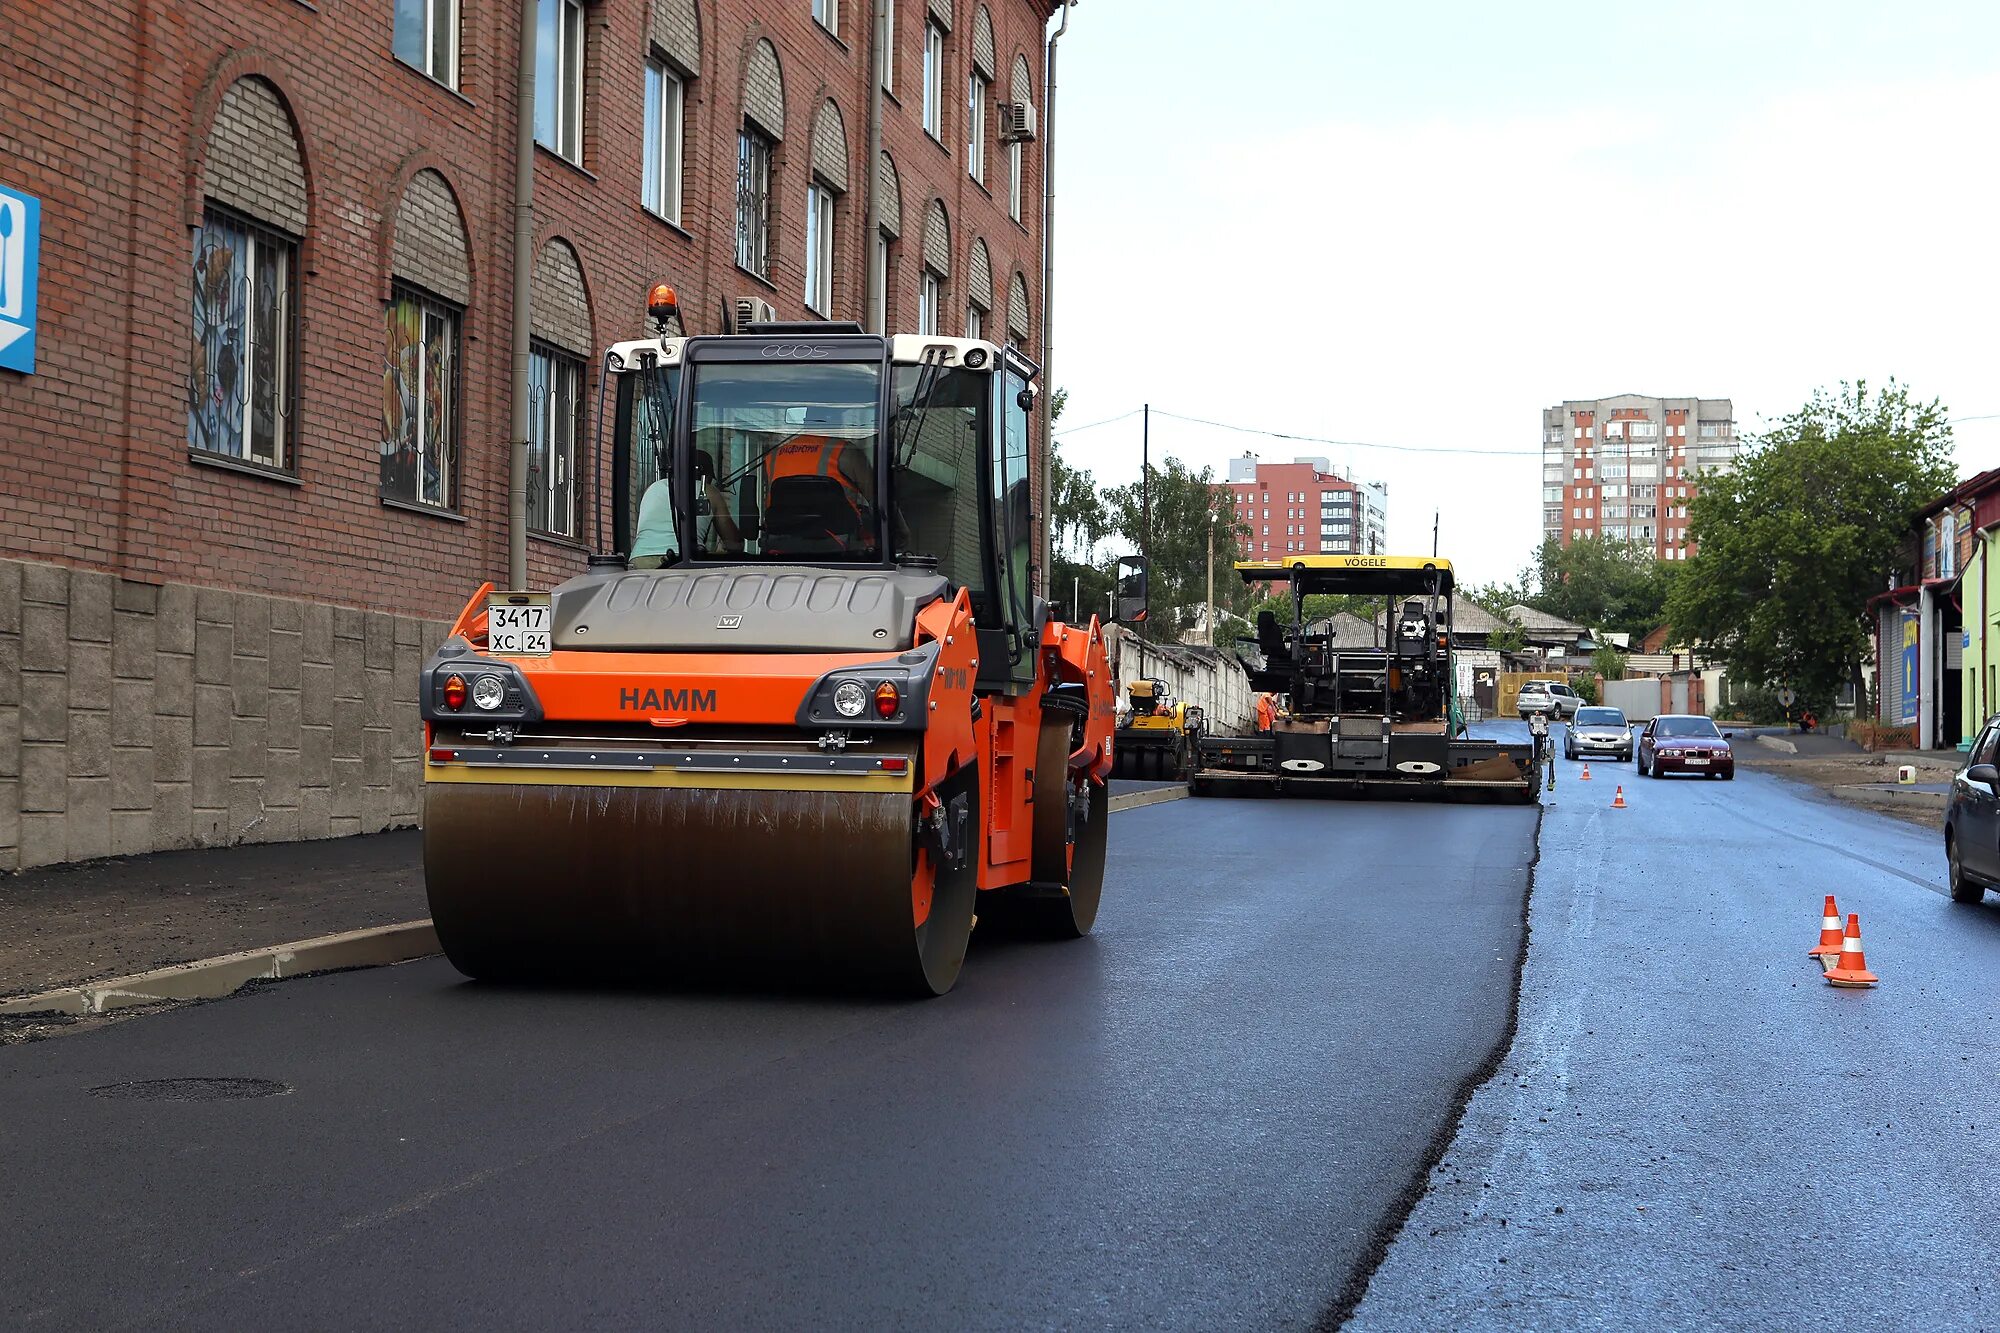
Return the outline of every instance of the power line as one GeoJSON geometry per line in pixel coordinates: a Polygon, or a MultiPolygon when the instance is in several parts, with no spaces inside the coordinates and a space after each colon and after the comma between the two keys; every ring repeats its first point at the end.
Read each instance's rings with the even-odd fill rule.
{"type": "Polygon", "coordinates": [[[1540,457],[1543,450],[1499,450],[1417,446],[1329,438],[1243,426],[1179,414],[1161,409],[1159,414],[1173,419],[1238,433],[1255,435],[1299,443],[1307,443],[1347,448],[1377,449],[1405,453],[1462,455],[1480,457],[1540,457]]]}
{"type": "Polygon", "coordinates": [[[1143,409],[1132,409],[1119,415],[1083,425],[1070,427],[1058,427],[1054,433],[1059,438],[1125,420],[1139,415],[1143,409]]]}

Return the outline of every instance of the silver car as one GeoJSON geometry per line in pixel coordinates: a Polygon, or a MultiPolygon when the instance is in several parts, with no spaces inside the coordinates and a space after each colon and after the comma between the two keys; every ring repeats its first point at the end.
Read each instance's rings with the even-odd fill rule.
{"type": "Polygon", "coordinates": [[[1564,756],[1570,760],[1585,759],[1597,755],[1628,761],[1632,759],[1634,742],[1631,728],[1621,709],[1605,706],[1583,706],[1576,711],[1568,726],[1564,742],[1564,756]]]}
{"type": "Polygon", "coordinates": [[[1559,719],[1573,716],[1583,702],[1569,684],[1544,680],[1531,680],[1523,683],[1517,696],[1517,715],[1524,720],[1537,712],[1559,719]]]}

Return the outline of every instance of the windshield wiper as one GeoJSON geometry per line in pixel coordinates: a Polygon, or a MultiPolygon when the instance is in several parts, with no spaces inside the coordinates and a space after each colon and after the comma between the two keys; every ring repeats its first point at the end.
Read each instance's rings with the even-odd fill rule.
{"type": "Polygon", "coordinates": [[[909,406],[900,410],[895,425],[897,434],[892,444],[892,457],[898,470],[906,470],[911,466],[918,440],[915,422],[931,410],[931,402],[941,381],[946,349],[941,345],[933,344],[925,349],[920,358],[918,378],[909,406]]]}

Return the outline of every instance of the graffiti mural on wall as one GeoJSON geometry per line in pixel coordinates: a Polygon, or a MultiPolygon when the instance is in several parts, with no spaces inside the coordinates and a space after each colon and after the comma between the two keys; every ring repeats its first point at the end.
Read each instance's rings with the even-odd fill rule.
{"type": "Polygon", "coordinates": [[[287,466],[291,289],[295,248],[290,240],[218,211],[211,211],[194,234],[192,269],[193,322],[188,379],[188,448],[274,467],[287,466]]]}
{"type": "Polygon", "coordinates": [[[458,314],[440,303],[399,289],[386,311],[387,356],[382,384],[383,428],[381,447],[381,486],[384,497],[445,508],[455,504],[456,417],[458,314]]]}

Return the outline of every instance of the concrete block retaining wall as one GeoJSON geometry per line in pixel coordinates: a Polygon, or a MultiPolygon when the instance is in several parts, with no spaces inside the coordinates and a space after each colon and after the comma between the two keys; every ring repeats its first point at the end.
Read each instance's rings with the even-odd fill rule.
{"type": "Polygon", "coordinates": [[[156,850],[333,837],[416,824],[421,806],[421,728],[415,692],[420,664],[444,637],[445,623],[283,598],[184,585],[132,583],[92,570],[0,559],[0,870],[156,850]]]}

